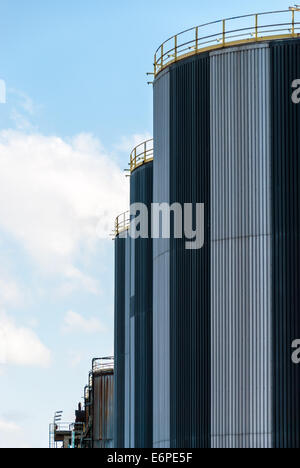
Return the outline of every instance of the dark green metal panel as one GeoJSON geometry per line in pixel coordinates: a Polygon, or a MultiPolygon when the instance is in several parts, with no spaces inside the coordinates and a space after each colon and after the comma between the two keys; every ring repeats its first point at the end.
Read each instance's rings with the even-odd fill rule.
{"type": "Polygon", "coordinates": [[[114,439],[116,448],[124,448],[124,428],[125,406],[125,265],[126,239],[118,236],[115,240],[115,332],[114,346],[115,366],[114,404],[114,439]]]}
{"type": "Polygon", "coordinates": [[[211,354],[210,295],[210,98],[209,55],[203,54],[192,59],[173,65],[170,70],[170,199],[171,203],[205,203],[205,246],[199,250],[185,250],[185,239],[171,239],[170,290],[170,330],[171,352],[170,374],[171,412],[171,448],[179,448],[210,447],[211,407],[211,354]]]}
{"type": "Polygon", "coordinates": [[[274,370],[273,379],[274,403],[273,407],[274,417],[274,446],[278,448],[300,448],[300,367],[292,363],[291,357],[292,351],[291,347],[293,340],[300,339],[300,183],[300,106],[293,103],[291,98],[292,92],[292,82],[296,79],[300,79],[300,40],[295,41],[275,42],[270,44],[271,49],[272,129],[272,185],[273,233],[273,348],[274,370]]]}
{"type": "MultiPolygon", "coordinates": [[[[150,237],[149,239],[137,239],[133,241],[134,255],[134,295],[131,299],[131,315],[135,317],[135,376],[134,380],[135,394],[135,447],[140,448],[152,448],[153,434],[153,350],[153,326],[152,322],[153,318],[152,308],[153,300],[153,258],[152,241],[150,237]]],[[[140,167],[133,172],[131,176],[131,204],[136,203],[143,203],[148,207],[149,219],[149,234],[151,227],[151,204],[153,200],[153,163],[151,162],[140,167]]]]}

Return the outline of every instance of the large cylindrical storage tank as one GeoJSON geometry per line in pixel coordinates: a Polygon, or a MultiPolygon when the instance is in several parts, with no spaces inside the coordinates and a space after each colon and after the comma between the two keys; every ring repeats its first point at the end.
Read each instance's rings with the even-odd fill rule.
{"type": "Polygon", "coordinates": [[[129,212],[121,214],[116,220],[115,227],[115,291],[114,344],[115,368],[114,405],[114,438],[115,448],[122,448],[129,447],[129,423],[130,401],[130,384],[129,380],[130,374],[129,332],[130,314],[130,239],[128,235],[129,219],[129,212]]]}
{"type": "MultiPolygon", "coordinates": [[[[131,155],[130,203],[132,208],[135,204],[143,204],[147,211],[148,237],[131,238],[131,273],[130,322],[131,390],[131,413],[132,417],[131,424],[131,447],[140,448],[151,448],[153,433],[152,387],[153,363],[153,326],[152,321],[153,285],[153,274],[152,259],[153,253],[151,235],[151,206],[153,199],[153,139],[135,148],[131,155]]],[[[137,216],[139,212],[131,212],[132,215],[137,216]]]]}
{"type": "Polygon", "coordinates": [[[218,24],[213,24],[210,39],[201,35],[201,27],[188,31],[189,39],[173,37],[173,45],[165,44],[158,50],[155,60],[154,101],[154,201],[174,203],[205,203],[204,231],[206,240],[200,250],[186,250],[184,239],[154,239],[153,359],[154,363],[153,388],[153,442],[155,447],[191,448],[196,447],[300,447],[300,367],[292,361],[293,341],[300,338],[299,302],[300,220],[300,167],[299,163],[300,107],[292,97],[292,85],[300,76],[300,39],[295,38],[300,29],[294,12],[287,12],[288,19],[280,12],[275,19],[253,15],[239,21],[249,21],[249,37],[239,22],[236,30],[225,21],[219,23],[219,34],[213,35],[218,24]]]}

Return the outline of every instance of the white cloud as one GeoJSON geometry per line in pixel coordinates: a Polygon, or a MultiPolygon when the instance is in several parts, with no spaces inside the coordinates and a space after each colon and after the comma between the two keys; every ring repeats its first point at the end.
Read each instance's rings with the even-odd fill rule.
{"type": "Polygon", "coordinates": [[[10,433],[15,433],[20,431],[21,429],[21,427],[16,424],[16,423],[4,420],[5,419],[0,419],[0,432],[7,434],[10,433]]]}
{"type": "Polygon", "coordinates": [[[0,276],[0,305],[13,306],[18,306],[22,302],[23,296],[18,285],[17,286],[16,282],[11,279],[6,277],[6,276],[1,273],[0,276]]]}
{"type": "Polygon", "coordinates": [[[21,90],[20,90],[13,88],[8,88],[8,93],[14,97],[17,105],[24,111],[28,114],[32,115],[36,112],[36,107],[31,97],[21,90]]]}
{"type": "Polygon", "coordinates": [[[21,131],[30,131],[34,129],[34,127],[31,122],[29,118],[21,112],[19,112],[14,106],[11,111],[10,116],[11,120],[14,122],[16,129],[20,130],[21,131]]]}
{"type": "Polygon", "coordinates": [[[72,311],[68,311],[64,319],[62,330],[65,333],[77,333],[77,332],[90,334],[102,332],[106,332],[106,327],[102,324],[100,320],[96,317],[86,318],[81,315],[77,313],[72,311]]]}
{"type": "Polygon", "coordinates": [[[76,288],[80,286],[91,293],[96,295],[101,292],[100,287],[97,281],[91,277],[82,273],[81,271],[74,267],[70,266],[70,267],[66,269],[65,273],[66,281],[61,285],[59,289],[59,293],[64,296],[64,295],[68,295],[72,293],[76,288]]]}
{"type": "Polygon", "coordinates": [[[7,91],[6,88],[6,82],[2,79],[0,79],[0,104],[6,104],[6,95],[7,91]]]}
{"type": "Polygon", "coordinates": [[[14,123],[16,129],[23,131],[33,131],[36,127],[31,123],[32,118],[36,112],[37,108],[31,98],[27,94],[20,90],[9,88],[8,90],[9,98],[8,100],[11,105],[10,116],[11,119],[14,123]]]}
{"type": "Polygon", "coordinates": [[[115,145],[116,150],[123,152],[128,154],[128,158],[133,149],[138,145],[144,142],[145,141],[153,138],[151,134],[147,132],[146,133],[140,134],[134,134],[128,137],[123,136],[120,141],[120,142],[115,145]]]}
{"type": "Polygon", "coordinates": [[[16,131],[9,130],[0,132],[0,227],[15,238],[26,250],[40,267],[47,273],[59,273],[69,282],[79,283],[91,292],[97,291],[97,285],[93,279],[78,268],[76,261],[82,253],[92,252],[96,247],[100,237],[107,238],[113,227],[114,218],[123,211],[128,210],[128,183],[121,168],[106,153],[98,140],[87,134],[80,135],[69,141],[56,137],[49,137],[37,134],[27,134],[16,131]]]}
{"type": "Polygon", "coordinates": [[[6,419],[0,418],[0,449],[13,448],[28,448],[28,445],[24,441],[24,432],[23,428],[14,422],[6,419]]]}
{"type": "Polygon", "coordinates": [[[48,367],[51,361],[51,356],[50,352],[42,343],[34,332],[30,328],[22,327],[18,327],[12,319],[8,317],[5,312],[0,312],[0,366],[13,365],[23,366],[48,367]]]}

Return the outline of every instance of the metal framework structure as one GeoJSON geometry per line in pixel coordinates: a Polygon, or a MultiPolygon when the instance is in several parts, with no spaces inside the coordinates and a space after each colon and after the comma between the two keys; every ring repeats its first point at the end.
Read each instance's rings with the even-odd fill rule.
{"type": "Polygon", "coordinates": [[[49,449],[54,449],[56,448],[55,435],[55,424],[51,423],[49,426],[49,449]]]}
{"type": "Polygon", "coordinates": [[[92,372],[94,373],[100,371],[104,372],[107,371],[109,372],[113,370],[114,368],[114,357],[105,357],[103,358],[97,358],[93,359],[92,364],[92,372]]]}
{"type": "Polygon", "coordinates": [[[142,165],[149,162],[153,161],[154,152],[153,143],[153,139],[149,139],[135,147],[131,153],[130,158],[130,171],[131,173],[136,169],[142,165]]]}
{"type": "Polygon", "coordinates": [[[208,23],[186,30],[166,40],[157,50],[154,57],[154,76],[157,76],[160,72],[173,63],[203,52],[232,46],[278,39],[293,38],[300,37],[300,22],[296,20],[296,12],[300,12],[300,8],[298,5],[287,10],[284,10],[247,15],[229,18],[208,23]]]}
{"type": "Polygon", "coordinates": [[[54,422],[49,425],[49,447],[50,449],[54,449],[61,448],[62,445],[63,447],[63,439],[69,435],[67,434],[71,435],[74,430],[74,424],[72,423],[58,423],[54,422]]]}
{"type": "Polygon", "coordinates": [[[118,216],[115,221],[114,238],[121,234],[123,232],[129,229],[130,223],[130,213],[131,212],[127,211],[118,216]]]}

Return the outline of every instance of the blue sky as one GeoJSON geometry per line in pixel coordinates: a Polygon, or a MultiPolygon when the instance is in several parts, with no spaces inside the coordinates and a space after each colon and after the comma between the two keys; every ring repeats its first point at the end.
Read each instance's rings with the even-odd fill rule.
{"type": "Polygon", "coordinates": [[[68,421],[82,396],[92,358],[111,354],[113,350],[113,285],[114,243],[105,237],[116,215],[127,207],[128,185],[123,170],[127,166],[130,148],[152,134],[152,87],[147,85],[146,72],[152,71],[153,55],[160,43],[173,34],[195,25],[229,16],[287,8],[289,3],[281,1],[255,1],[248,5],[242,2],[228,1],[203,2],[194,0],[119,0],[112,2],[97,0],[2,0],[0,8],[0,78],[6,82],[8,101],[0,106],[0,392],[2,404],[0,408],[0,446],[46,447],[48,443],[48,424],[55,410],[63,409],[68,421]]]}

